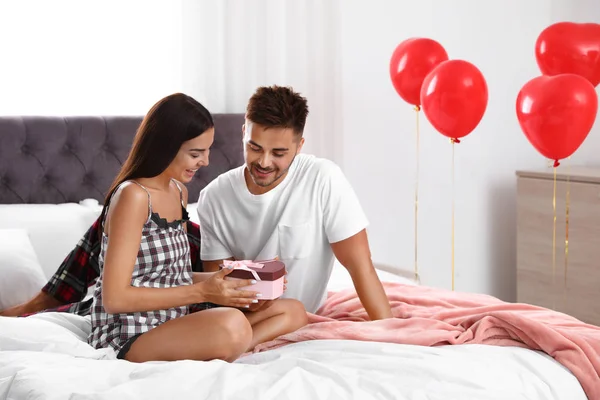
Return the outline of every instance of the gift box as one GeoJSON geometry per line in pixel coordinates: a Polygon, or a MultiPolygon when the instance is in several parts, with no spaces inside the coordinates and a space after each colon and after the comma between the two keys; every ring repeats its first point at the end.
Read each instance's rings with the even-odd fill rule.
{"type": "Polygon", "coordinates": [[[278,298],[283,294],[284,282],[286,272],[284,263],[278,260],[273,260],[253,261],[249,260],[233,261],[225,260],[220,268],[225,268],[229,266],[233,266],[233,271],[228,274],[226,279],[252,279],[256,280],[256,284],[240,288],[240,290],[247,290],[257,292],[263,294],[259,299],[266,300],[272,300],[278,298]]]}

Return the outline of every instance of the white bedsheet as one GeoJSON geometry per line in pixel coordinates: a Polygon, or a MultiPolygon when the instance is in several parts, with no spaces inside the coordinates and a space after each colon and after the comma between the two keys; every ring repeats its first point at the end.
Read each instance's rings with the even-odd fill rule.
{"type": "Polygon", "coordinates": [[[189,361],[137,364],[115,359],[113,352],[95,350],[84,342],[90,326],[88,318],[68,314],[48,313],[21,319],[0,317],[0,399],[245,399],[328,399],[495,400],[582,400],[586,398],[578,382],[570,372],[546,355],[524,349],[473,345],[432,347],[351,341],[311,341],[245,357],[232,364],[219,361],[203,362],[189,361]]]}

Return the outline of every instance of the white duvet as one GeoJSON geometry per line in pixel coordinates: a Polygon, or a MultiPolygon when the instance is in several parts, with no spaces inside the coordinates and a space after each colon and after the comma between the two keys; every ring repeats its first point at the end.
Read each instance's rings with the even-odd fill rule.
{"type": "MultiPolygon", "coordinates": [[[[90,327],[89,318],[66,314],[48,313],[25,318],[0,318],[0,400],[59,399],[79,400],[84,399],[138,400],[157,399],[241,399],[245,400],[328,399],[492,400],[582,400],[586,398],[576,378],[566,369],[546,355],[525,349],[474,345],[450,346],[433,348],[408,345],[350,341],[319,341],[305,342],[242,358],[235,363],[183,361],[179,362],[134,364],[123,360],[116,360],[111,350],[96,350],[85,343],[90,327]]],[[[46,261],[46,275],[54,272],[53,256],[60,261],[91,222],[79,221],[67,226],[62,241],[49,240],[40,215],[12,221],[16,227],[26,227],[35,241],[34,245],[39,258],[46,261]]],[[[327,288],[331,290],[340,290],[353,285],[346,270],[337,263],[327,288]]],[[[56,207],[51,214],[64,225],[72,206],[56,207]]],[[[380,280],[411,284],[404,279],[378,270],[380,280]]],[[[2,221],[5,228],[10,227],[12,210],[5,207],[2,221]]],[[[45,216],[47,212],[42,209],[38,212],[45,216]]],[[[85,218],[96,218],[92,213],[85,218]]]]}
{"type": "Polygon", "coordinates": [[[489,400],[582,400],[586,398],[580,385],[572,374],[548,356],[524,349],[474,345],[432,347],[351,341],[320,341],[304,342],[267,352],[251,355],[230,364],[221,361],[201,362],[189,361],[137,364],[115,359],[112,352],[93,349],[84,341],[90,328],[89,318],[59,313],[48,313],[21,319],[0,317],[0,399],[174,399],[310,399],[334,399],[489,400]]]}

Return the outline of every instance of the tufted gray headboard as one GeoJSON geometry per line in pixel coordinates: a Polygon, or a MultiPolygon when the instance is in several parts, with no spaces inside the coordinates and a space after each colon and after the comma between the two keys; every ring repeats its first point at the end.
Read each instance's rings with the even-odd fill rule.
{"type": "MultiPolygon", "coordinates": [[[[103,204],[105,194],[127,155],[142,117],[115,116],[107,117],[36,117],[0,117],[0,204],[33,203],[58,204],[92,198],[103,204]]],[[[218,175],[243,164],[241,130],[244,119],[244,114],[214,114],[215,138],[210,154],[209,167],[201,168],[188,186],[190,203],[195,202],[201,189],[218,175]]]]}

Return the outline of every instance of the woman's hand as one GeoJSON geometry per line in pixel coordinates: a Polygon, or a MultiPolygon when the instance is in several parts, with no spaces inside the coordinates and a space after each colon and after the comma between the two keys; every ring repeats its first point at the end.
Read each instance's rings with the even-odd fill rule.
{"type": "Polygon", "coordinates": [[[234,269],[224,268],[219,271],[214,272],[212,276],[205,280],[194,284],[198,290],[203,302],[209,302],[220,305],[239,308],[247,308],[252,304],[257,304],[261,294],[254,291],[242,290],[238,288],[254,285],[256,281],[249,279],[236,279],[226,280],[225,277],[234,269]]]}
{"type": "MultiPolygon", "coordinates": [[[[254,312],[266,310],[268,308],[272,305],[273,300],[261,300],[256,303],[257,304],[252,304],[248,307],[248,311],[254,312]]],[[[287,288],[287,270],[284,277],[284,282],[283,291],[285,292],[287,288]]]]}

